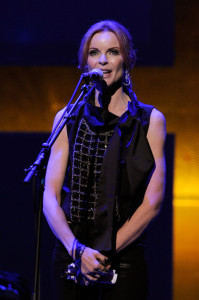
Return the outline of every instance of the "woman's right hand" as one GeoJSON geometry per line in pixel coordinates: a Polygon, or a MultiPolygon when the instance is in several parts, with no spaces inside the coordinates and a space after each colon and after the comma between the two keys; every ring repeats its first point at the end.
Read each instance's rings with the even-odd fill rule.
{"type": "Polygon", "coordinates": [[[93,248],[86,247],[81,257],[81,272],[83,276],[84,276],[86,280],[95,282],[96,281],[100,278],[101,274],[102,273],[107,271],[110,269],[110,265],[108,264],[107,266],[107,262],[108,258],[96,250],[92,249],[93,248]]]}

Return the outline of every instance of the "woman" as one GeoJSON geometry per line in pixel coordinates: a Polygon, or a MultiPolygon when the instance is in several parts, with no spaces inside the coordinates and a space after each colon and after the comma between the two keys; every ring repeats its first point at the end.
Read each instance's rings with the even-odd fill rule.
{"type": "MultiPolygon", "coordinates": [[[[128,299],[130,294],[132,299],[146,299],[147,293],[147,270],[144,255],[145,230],[150,222],[159,212],[164,192],[165,168],[164,152],[165,130],[165,118],[155,107],[138,102],[135,95],[131,88],[131,82],[129,72],[132,68],[136,59],[129,32],[119,23],[107,20],[94,24],[83,37],[79,53],[79,66],[83,73],[97,68],[103,72],[103,80],[97,83],[93,92],[88,93],[75,110],[75,117],[66,124],[68,129],[64,128],[53,146],[47,168],[44,197],[44,213],[49,224],[57,239],[53,260],[54,282],[56,299],[111,299],[128,299]],[[73,261],[77,263],[78,275],[75,281],[60,277],[73,261]],[[104,276],[111,273],[113,268],[118,275],[116,283],[108,284],[104,276]]],[[[62,114],[62,110],[57,115],[54,122],[54,127],[62,114]]]]}

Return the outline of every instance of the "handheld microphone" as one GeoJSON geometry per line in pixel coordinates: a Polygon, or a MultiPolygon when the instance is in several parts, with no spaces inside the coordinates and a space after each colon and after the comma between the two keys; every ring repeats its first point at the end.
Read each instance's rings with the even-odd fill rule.
{"type": "Polygon", "coordinates": [[[82,74],[82,75],[86,80],[91,81],[101,81],[103,78],[103,72],[99,69],[93,69],[92,71],[85,73],[82,74]]]}

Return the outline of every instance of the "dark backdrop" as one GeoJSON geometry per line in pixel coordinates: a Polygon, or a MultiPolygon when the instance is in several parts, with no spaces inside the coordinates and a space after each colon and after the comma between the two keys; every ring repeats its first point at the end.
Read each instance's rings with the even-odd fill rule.
{"type": "MultiPolygon", "coordinates": [[[[36,133],[0,133],[1,146],[1,165],[0,180],[1,184],[0,199],[1,203],[0,218],[0,270],[16,273],[20,274],[28,283],[33,290],[34,272],[35,239],[34,220],[34,211],[32,187],[32,183],[26,187],[22,182],[25,176],[24,169],[34,162],[41,148],[41,144],[47,140],[48,134],[36,133]]],[[[148,244],[149,276],[149,286],[151,295],[149,300],[172,300],[172,195],[174,139],[172,134],[167,135],[166,148],[167,174],[166,194],[161,213],[151,225],[149,229],[148,244]]],[[[50,276],[50,260],[54,238],[45,220],[43,218],[42,227],[41,260],[41,300],[52,300],[52,294],[50,276]]]]}
{"type": "Polygon", "coordinates": [[[77,55],[78,49],[82,36],[91,24],[103,19],[114,19],[124,24],[130,31],[133,36],[135,47],[138,51],[138,64],[145,65],[172,65],[174,57],[174,0],[113,0],[102,0],[98,3],[91,0],[84,1],[78,0],[69,1],[63,0],[31,0],[27,1],[21,0],[7,0],[0,3],[0,65],[66,65],[77,64],[77,55]]]}

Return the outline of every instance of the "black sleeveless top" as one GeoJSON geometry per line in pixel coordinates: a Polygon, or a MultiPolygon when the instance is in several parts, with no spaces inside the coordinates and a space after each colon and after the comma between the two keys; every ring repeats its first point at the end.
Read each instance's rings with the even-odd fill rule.
{"type": "Polygon", "coordinates": [[[134,92],[127,90],[131,100],[128,106],[128,110],[120,117],[114,115],[102,108],[94,106],[90,94],[79,104],[74,113],[75,117],[70,120],[67,126],[69,141],[69,162],[67,170],[66,179],[63,188],[64,194],[64,198],[62,206],[66,214],[67,219],[74,224],[86,224],[92,227],[93,243],[92,247],[100,251],[104,250],[108,251],[113,250],[115,242],[114,239],[116,230],[130,217],[141,203],[154,167],[154,159],[146,137],[149,124],[150,116],[153,106],[146,105],[136,100],[134,92]]]}

